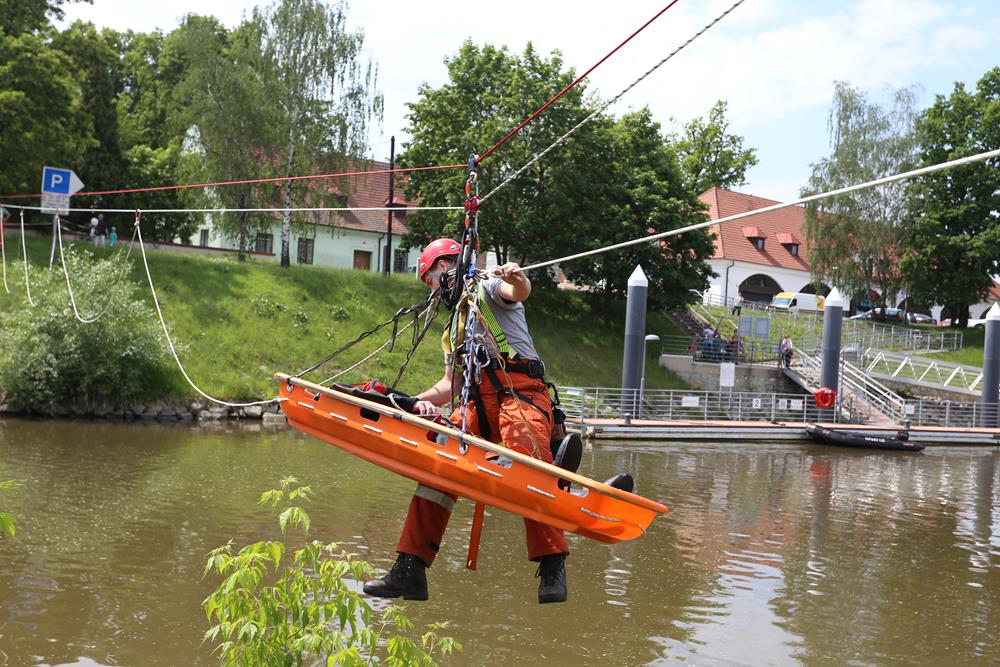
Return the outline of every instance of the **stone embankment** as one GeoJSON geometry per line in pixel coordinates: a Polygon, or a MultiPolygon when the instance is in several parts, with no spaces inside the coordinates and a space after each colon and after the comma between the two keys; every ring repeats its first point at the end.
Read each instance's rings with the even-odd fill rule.
{"type": "MultiPolygon", "coordinates": [[[[240,408],[223,406],[199,400],[189,402],[164,400],[145,405],[137,405],[124,407],[105,404],[88,405],[84,404],[73,404],[44,416],[78,418],[92,418],[114,420],[135,420],[165,422],[212,422],[232,419],[237,420],[258,420],[268,426],[286,425],[287,421],[277,403],[244,407],[240,408]]],[[[21,411],[0,402],[0,414],[21,414],[21,411]]]]}

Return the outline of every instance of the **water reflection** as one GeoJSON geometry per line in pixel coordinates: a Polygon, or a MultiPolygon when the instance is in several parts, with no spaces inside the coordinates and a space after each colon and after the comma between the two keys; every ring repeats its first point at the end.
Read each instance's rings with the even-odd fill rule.
{"type": "MultiPolygon", "coordinates": [[[[640,492],[672,508],[641,540],[611,546],[571,537],[570,600],[566,605],[535,605],[534,565],[523,561],[521,520],[501,512],[488,511],[478,572],[463,569],[472,505],[460,502],[441,555],[430,573],[431,600],[408,608],[416,622],[448,620],[467,650],[450,664],[473,665],[531,659],[555,665],[672,663],[769,665],[796,662],[812,665],[1000,662],[1000,495],[997,488],[998,453],[971,449],[879,454],[784,445],[640,443],[588,449],[581,471],[601,480],[620,470],[633,470],[640,492]]],[[[20,521],[17,541],[0,541],[0,664],[177,665],[214,664],[209,648],[199,645],[205,622],[199,605],[213,584],[200,576],[206,551],[233,538],[238,544],[274,535],[273,520],[256,502],[262,490],[287,473],[305,479],[321,493],[311,508],[314,538],[337,541],[387,567],[413,484],[294,432],[11,420],[0,422],[0,479],[17,478],[22,486],[0,500],[20,521]]]]}

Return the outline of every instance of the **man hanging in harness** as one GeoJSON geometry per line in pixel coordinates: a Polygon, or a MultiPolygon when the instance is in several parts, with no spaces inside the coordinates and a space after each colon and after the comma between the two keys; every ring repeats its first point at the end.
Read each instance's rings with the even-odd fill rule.
{"type": "MultiPolygon", "coordinates": [[[[531,282],[516,263],[508,263],[493,269],[492,275],[478,284],[479,309],[483,320],[485,365],[466,405],[458,407],[450,417],[455,424],[465,423],[468,431],[551,464],[553,456],[549,446],[553,409],[544,377],[544,368],[528,331],[523,303],[531,293],[531,282]]],[[[427,600],[428,593],[425,569],[433,563],[457,497],[423,485],[417,485],[397,547],[398,557],[389,574],[364,584],[365,593],[379,597],[427,600]]],[[[525,518],[528,558],[539,563],[538,603],[563,602],[568,596],[564,561],[569,551],[562,530],[525,518]]],[[[453,354],[461,354],[465,318],[477,316],[466,304],[464,315],[460,304],[442,340],[446,357],[444,375],[435,385],[418,395],[415,412],[430,416],[460,392],[463,378],[456,376],[453,354]]],[[[462,246],[450,239],[438,239],[424,249],[418,262],[418,278],[434,291],[454,284],[456,264],[462,246]]],[[[459,364],[472,361],[458,358],[459,364]]]]}

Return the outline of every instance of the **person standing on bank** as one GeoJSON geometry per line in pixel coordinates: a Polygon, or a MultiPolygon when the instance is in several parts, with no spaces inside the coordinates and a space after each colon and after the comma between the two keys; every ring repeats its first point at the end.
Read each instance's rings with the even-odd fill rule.
{"type": "Polygon", "coordinates": [[[740,291],[735,299],[734,298],[731,314],[738,317],[741,315],[741,311],[744,304],[744,300],[743,296],[740,291]]]}
{"type": "MultiPolygon", "coordinates": [[[[528,331],[523,303],[531,293],[531,282],[515,262],[493,268],[492,275],[479,284],[479,303],[491,345],[487,351],[491,358],[466,407],[465,420],[468,431],[551,464],[550,436],[552,413],[551,400],[544,379],[544,368],[528,331]],[[503,363],[503,371],[497,371],[498,361],[503,363]]],[[[389,573],[364,585],[364,593],[379,597],[424,600],[428,598],[426,571],[435,559],[457,497],[421,484],[417,485],[397,547],[398,558],[389,573]]],[[[569,549],[562,530],[525,518],[528,559],[538,562],[538,603],[564,602],[567,598],[565,562],[569,549]]],[[[445,352],[445,372],[438,382],[416,396],[415,412],[430,416],[462,391],[462,377],[453,375],[453,355],[458,354],[460,370],[463,345],[449,325],[441,341],[445,352]]],[[[461,246],[451,239],[438,239],[425,247],[418,261],[417,277],[433,291],[463,277],[453,275],[461,246]]],[[[452,423],[462,423],[462,405],[451,415],[452,423]]],[[[464,329],[464,318],[452,317],[452,322],[464,329]]]]}
{"type": "Polygon", "coordinates": [[[95,245],[98,247],[103,247],[106,245],[107,233],[107,225],[102,212],[97,217],[97,225],[95,231],[95,245]]]}

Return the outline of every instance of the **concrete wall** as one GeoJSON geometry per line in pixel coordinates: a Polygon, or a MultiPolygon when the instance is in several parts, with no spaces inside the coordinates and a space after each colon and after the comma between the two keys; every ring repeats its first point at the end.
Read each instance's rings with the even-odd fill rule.
{"type": "MultiPolygon", "coordinates": [[[[735,384],[734,391],[769,393],[802,393],[801,388],[786,377],[784,373],[776,366],[754,365],[741,365],[736,365],[735,384]]],[[[669,369],[678,375],[694,389],[713,391],[719,390],[720,363],[695,362],[689,355],[661,355],[659,362],[660,366],[669,369]]]]}

